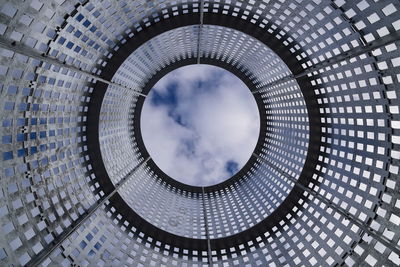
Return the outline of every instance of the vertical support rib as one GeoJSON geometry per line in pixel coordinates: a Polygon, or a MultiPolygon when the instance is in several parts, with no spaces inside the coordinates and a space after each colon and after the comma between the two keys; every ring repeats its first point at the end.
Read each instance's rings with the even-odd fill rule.
{"type": "Polygon", "coordinates": [[[38,266],[56,249],[84,223],[97,211],[99,207],[100,207],[116,193],[121,186],[125,184],[134,173],[150,159],[149,157],[138,165],[116,184],[114,190],[109,194],[105,196],[100,200],[89,208],[84,214],[75,221],[75,224],[72,225],[60,235],[55,238],[52,243],[51,243],[25,265],[27,266],[38,266]]]}
{"type": "Polygon", "coordinates": [[[319,70],[326,67],[339,63],[345,60],[349,59],[368,53],[397,41],[400,41],[400,32],[395,32],[374,41],[365,46],[361,46],[348,50],[348,51],[318,63],[313,66],[302,71],[298,73],[287,76],[275,81],[269,83],[258,89],[252,91],[253,94],[261,92],[266,88],[279,84],[292,79],[297,79],[319,70]]]}
{"type": "Polygon", "coordinates": [[[359,36],[359,41],[365,46],[367,45],[367,41],[365,40],[363,31],[356,28],[355,23],[355,22],[346,15],[345,10],[337,5],[334,0],[331,0],[331,7],[336,10],[340,10],[341,14],[341,16],[349,25],[353,32],[358,34],[359,36]]]}
{"type": "Polygon", "coordinates": [[[204,187],[202,187],[202,196],[203,212],[204,216],[205,228],[207,242],[207,246],[208,264],[210,265],[212,264],[212,260],[211,247],[209,234],[208,227],[207,216],[206,211],[205,198],[205,194],[204,187]]]}
{"type": "Polygon", "coordinates": [[[201,50],[202,32],[203,27],[204,11],[204,0],[201,0],[200,3],[200,11],[199,9],[200,15],[199,27],[198,38],[197,56],[197,64],[200,64],[201,50]]]}
{"type": "Polygon", "coordinates": [[[379,234],[375,233],[375,230],[363,222],[356,218],[352,216],[345,210],[336,205],[331,201],[320,195],[316,192],[309,188],[301,184],[287,173],[273,165],[258,155],[254,153],[252,154],[261,161],[265,163],[270,167],[279,172],[283,175],[288,179],[294,183],[294,186],[296,186],[307,192],[340,214],[355,225],[357,226],[369,235],[373,237],[399,255],[400,255],[400,248],[399,248],[389,240],[385,237],[379,234]]]}
{"type": "Polygon", "coordinates": [[[38,51],[32,48],[21,43],[17,43],[14,41],[10,41],[0,35],[0,47],[28,57],[36,59],[61,68],[68,69],[75,72],[85,75],[85,76],[100,82],[110,85],[115,86],[134,91],[135,94],[140,95],[146,97],[146,95],[142,94],[134,89],[102,78],[96,75],[72,65],[67,64],[64,62],[62,62],[57,59],[44,54],[39,53],[38,51]]]}

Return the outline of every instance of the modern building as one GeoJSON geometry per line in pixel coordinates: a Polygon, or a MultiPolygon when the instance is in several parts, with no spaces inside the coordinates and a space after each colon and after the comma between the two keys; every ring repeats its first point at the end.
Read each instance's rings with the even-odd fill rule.
{"type": "Polygon", "coordinates": [[[252,0],[248,1],[230,0],[119,0],[0,0],[0,126],[1,144],[0,167],[0,266],[331,266],[399,266],[400,260],[400,2],[395,0],[252,0]],[[227,69],[243,80],[255,97],[260,113],[261,130],[256,149],[243,169],[223,183],[206,187],[196,187],[183,184],[165,175],[150,158],[142,141],[139,119],[144,99],[154,84],[169,71],[190,64],[211,64],[227,69]]]}

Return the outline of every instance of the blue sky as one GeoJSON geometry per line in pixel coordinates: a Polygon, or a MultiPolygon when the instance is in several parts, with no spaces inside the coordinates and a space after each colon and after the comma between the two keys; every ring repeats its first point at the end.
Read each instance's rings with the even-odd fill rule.
{"type": "Polygon", "coordinates": [[[212,185],[223,181],[235,174],[247,162],[257,142],[259,131],[259,117],[257,108],[254,98],[242,81],[232,74],[220,68],[207,65],[192,65],[177,69],[163,77],[150,92],[143,107],[141,122],[143,140],[150,155],[155,162],[166,174],[179,181],[187,184],[199,186],[212,185]]]}

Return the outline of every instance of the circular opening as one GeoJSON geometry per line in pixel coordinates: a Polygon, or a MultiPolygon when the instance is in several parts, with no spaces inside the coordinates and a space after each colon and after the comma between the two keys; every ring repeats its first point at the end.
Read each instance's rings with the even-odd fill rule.
{"type": "Polygon", "coordinates": [[[209,65],[191,65],[176,69],[160,79],[150,91],[144,103],[141,115],[141,131],[144,144],[153,160],[163,172],[181,183],[196,186],[208,186],[220,183],[233,176],[246,164],[255,148],[258,139],[260,128],[260,118],[256,101],[247,86],[237,77],[231,73],[221,68],[209,65]]]}

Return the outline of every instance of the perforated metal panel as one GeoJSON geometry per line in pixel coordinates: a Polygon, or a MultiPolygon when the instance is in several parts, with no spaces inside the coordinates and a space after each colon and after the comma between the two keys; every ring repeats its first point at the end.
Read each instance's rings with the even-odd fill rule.
{"type": "Polygon", "coordinates": [[[311,266],[398,266],[400,262],[400,100],[400,5],[398,1],[345,0],[183,1],[12,1],[2,0],[0,7],[0,118],[1,122],[0,265],[85,266],[311,266]],[[184,185],[165,175],[150,158],[141,139],[139,119],[143,102],[149,90],[163,75],[181,66],[198,63],[216,65],[227,69],[243,80],[255,97],[261,117],[260,137],[253,155],[241,171],[224,183],[204,188],[184,185]]]}

